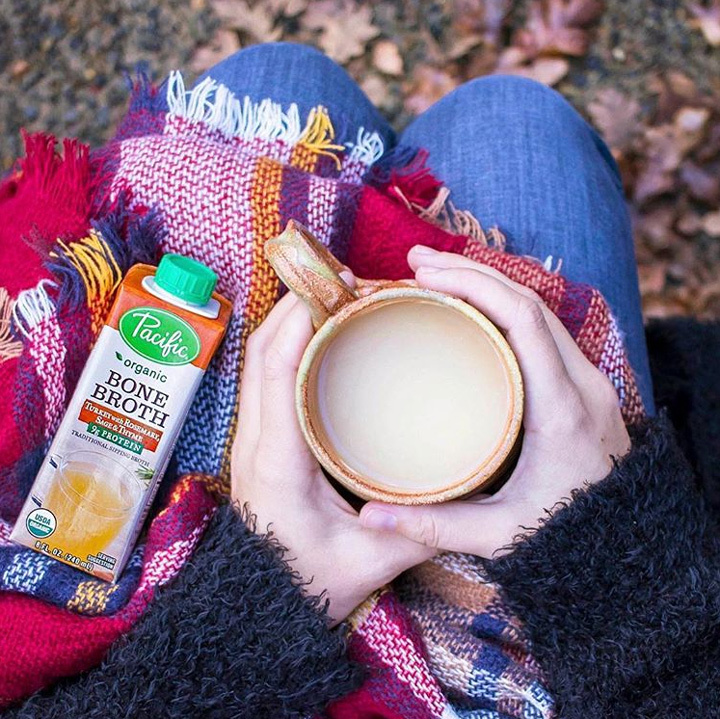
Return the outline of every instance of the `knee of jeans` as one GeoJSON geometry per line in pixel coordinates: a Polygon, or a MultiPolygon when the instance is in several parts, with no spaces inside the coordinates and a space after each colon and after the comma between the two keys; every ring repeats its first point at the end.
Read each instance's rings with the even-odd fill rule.
{"type": "Polygon", "coordinates": [[[483,107],[492,108],[497,115],[505,113],[510,117],[516,118],[520,116],[527,120],[541,119],[545,123],[560,130],[569,123],[586,125],[585,121],[562,95],[553,89],[532,79],[509,75],[493,75],[474,79],[458,88],[455,92],[469,95],[474,106],[478,109],[483,107]]]}
{"type": "MultiPolygon", "coordinates": [[[[609,167],[616,182],[621,184],[619,170],[610,150],[598,134],[560,93],[536,81],[522,77],[506,75],[494,75],[474,79],[454,90],[455,101],[461,105],[460,111],[477,118],[490,117],[496,126],[504,127],[508,133],[519,126],[526,132],[536,132],[543,137],[555,135],[569,151],[586,151],[591,145],[598,151],[609,167]]],[[[456,113],[459,108],[455,105],[454,109],[456,113]]]]}
{"type": "Polygon", "coordinates": [[[326,61],[334,64],[332,60],[321,51],[312,46],[303,44],[283,41],[277,41],[250,45],[234,54],[244,53],[260,55],[294,57],[299,61],[305,60],[318,61],[326,61]]]}
{"type": "Polygon", "coordinates": [[[340,70],[340,66],[321,51],[312,46],[296,43],[279,41],[275,42],[263,43],[249,46],[238,51],[224,60],[221,64],[230,63],[242,57],[243,62],[252,58],[253,61],[275,63],[285,66],[292,65],[301,65],[313,74],[320,72],[329,73],[340,70]]]}

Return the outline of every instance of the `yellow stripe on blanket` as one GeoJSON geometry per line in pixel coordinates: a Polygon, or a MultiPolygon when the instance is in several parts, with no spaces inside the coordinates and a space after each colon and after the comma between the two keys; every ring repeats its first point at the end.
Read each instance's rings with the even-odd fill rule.
{"type": "Polygon", "coordinates": [[[76,269],[86,290],[87,305],[91,312],[91,325],[93,333],[98,333],[108,309],[109,302],[122,279],[122,271],[105,239],[92,228],[86,237],[69,244],[58,238],[56,248],[50,254],[50,258],[60,260],[64,259],[76,269]]]}

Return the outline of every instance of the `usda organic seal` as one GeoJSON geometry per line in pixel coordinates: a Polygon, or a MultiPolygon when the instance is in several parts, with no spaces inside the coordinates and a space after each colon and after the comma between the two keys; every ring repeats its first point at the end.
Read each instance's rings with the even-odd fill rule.
{"type": "Polygon", "coordinates": [[[27,515],[26,522],[26,527],[29,533],[35,537],[40,538],[44,538],[49,536],[56,530],[56,519],[53,513],[47,509],[40,508],[32,511],[27,515]]]}

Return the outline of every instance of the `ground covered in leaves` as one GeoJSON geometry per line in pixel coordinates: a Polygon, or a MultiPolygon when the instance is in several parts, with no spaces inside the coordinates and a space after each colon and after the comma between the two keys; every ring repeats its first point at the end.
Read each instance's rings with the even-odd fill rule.
{"type": "Polygon", "coordinates": [[[18,128],[42,129],[100,144],[112,131],[127,101],[124,74],[141,65],[159,80],[171,69],[183,67],[193,76],[241,47],[262,41],[287,40],[316,45],[346,67],[373,100],[398,128],[466,79],[497,72],[525,75],[556,87],[600,130],[620,163],[633,219],[645,315],[649,317],[683,314],[720,318],[720,0],[445,0],[373,0],[162,0],[149,4],[141,0],[63,0],[0,0],[0,168],[8,168],[20,150],[18,128]]]}

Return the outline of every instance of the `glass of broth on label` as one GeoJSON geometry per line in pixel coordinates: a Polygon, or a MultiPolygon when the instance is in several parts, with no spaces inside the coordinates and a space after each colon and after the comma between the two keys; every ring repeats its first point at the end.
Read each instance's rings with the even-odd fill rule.
{"type": "Polygon", "coordinates": [[[503,335],[482,313],[456,297],[419,287],[413,281],[359,281],[356,289],[349,287],[338,274],[344,267],[302,226],[292,221],[281,235],[266,244],[266,255],[285,284],[308,304],[316,331],[301,360],[296,389],[296,403],[301,429],[316,458],[335,479],[360,498],[410,504],[441,502],[489,488],[505,475],[519,451],[523,402],[523,384],[517,360],[503,335]]]}
{"type": "Polygon", "coordinates": [[[63,457],[53,457],[54,474],[42,506],[51,511],[57,520],[57,525],[50,542],[59,549],[83,560],[106,552],[133,513],[143,494],[142,486],[131,471],[118,462],[98,452],[88,451],[74,451],[63,457]]]}

